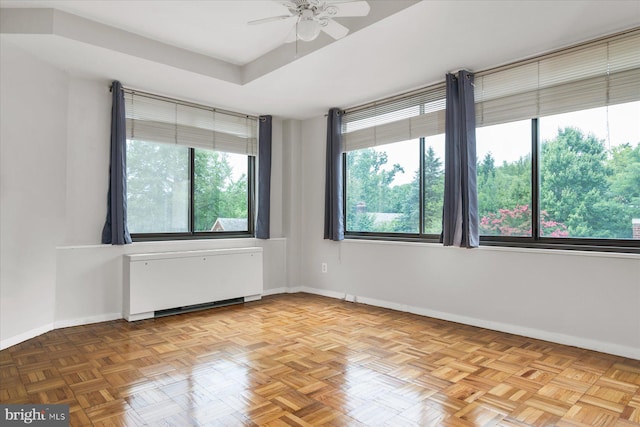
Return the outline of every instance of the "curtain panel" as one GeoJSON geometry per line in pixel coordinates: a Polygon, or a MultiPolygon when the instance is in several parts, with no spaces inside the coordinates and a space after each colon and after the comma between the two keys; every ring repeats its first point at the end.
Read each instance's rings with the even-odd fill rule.
{"type": "Polygon", "coordinates": [[[342,156],[343,152],[342,129],[342,122],[343,112],[335,107],[329,110],[327,118],[326,172],[325,189],[325,212],[324,239],[336,241],[340,241],[344,239],[343,186],[343,173],[342,156]]]}
{"type": "Polygon", "coordinates": [[[126,143],[125,108],[123,88],[120,82],[114,81],[111,88],[112,94],[111,136],[109,182],[109,187],[107,199],[107,217],[102,233],[102,244],[108,244],[119,245],[128,244],[132,242],[127,225],[127,202],[126,179],[126,143]]]}
{"type": "Polygon", "coordinates": [[[257,185],[258,193],[258,202],[256,226],[256,238],[263,239],[270,239],[270,199],[271,177],[272,141],[272,115],[259,116],[258,161],[258,181],[257,185]]]}
{"type": "Polygon", "coordinates": [[[446,74],[446,112],[445,135],[445,181],[443,215],[443,227],[441,242],[446,246],[456,246],[469,248],[478,247],[479,240],[478,208],[476,178],[476,147],[475,124],[474,85],[474,74],[462,69],[457,75],[451,74],[446,74]]]}

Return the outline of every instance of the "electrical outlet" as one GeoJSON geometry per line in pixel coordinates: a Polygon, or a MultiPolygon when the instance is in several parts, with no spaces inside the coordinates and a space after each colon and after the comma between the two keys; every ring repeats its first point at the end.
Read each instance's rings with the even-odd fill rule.
{"type": "Polygon", "coordinates": [[[322,263],[321,266],[321,272],[323,273],[327,273],[328,271],[328,264],[326,263],[322,263]]]}

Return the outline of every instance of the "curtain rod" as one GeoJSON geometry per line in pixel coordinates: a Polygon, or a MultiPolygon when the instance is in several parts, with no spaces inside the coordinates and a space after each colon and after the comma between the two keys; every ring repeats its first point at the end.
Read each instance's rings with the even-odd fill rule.
{"type": "MultiPolygon", "coordinates": [[[[518,66],[531,62],[537,61],[541,59],[559,55],[572,50],[577,50],[589,45],[606,42],[619,38],[623,38],[640,31],[640,27],[634,27],[619,32],[565,47],[549,52],[537,55],[506,64],[474,72],[474,76],[478,77],[518,66]]],[[[345,114],[356,112],[370,107],[376,104],[389,102],[415,95],[419,93],[438,88],[440,85],[444,86],[444,82],[430,85],[421,88],[384,98],[364,104],[344,109],[345,114]]]]}
{"type": "Polygon", "coordinates": [[[640,27],[636,27],[625,30],[616,33],[585,41],[575,44],[563,47],[555,50],[525,58],[506,64],[482,70],[475,73],[475,76],[482,76],[538,61],[542,59],[554,57],[573,51],[582,49],[589,46],[612,41],[630,36],[640,32],[640,27]]]}
{"type": "MultiPolygon", "coordinates": [[[[255,116],[247,114],[226,110],[205,105],[164,96],[129,88],[122,86],[122,93],[142,96],[162,101],[178,104],[189,107],[197,108],[209,111],[221,113],[243,118],[247,118],[255,120],[259,120],[259,116],[255,116]]],[[[109,90],[111,93],[114,85],[109,85],[109,90]]]]}

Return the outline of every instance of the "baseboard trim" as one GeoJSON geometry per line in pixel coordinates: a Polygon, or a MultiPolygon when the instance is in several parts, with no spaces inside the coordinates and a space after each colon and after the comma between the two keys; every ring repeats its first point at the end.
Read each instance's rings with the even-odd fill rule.
{"type": "Polygon", "coordinates": [[[335,291],[322,289],[307,287],[301,287],[299,292],[303,292],[333,298],[338,299],[345,300],[348,295],[343,292],[335,291]]]}
{"type": "Polygon", "coordinates": [[[89,324],[122,319],[123,317],[122,313],[109,313],[105,314],[80,318],[60,320],[54,323],[54,329],[66,328],[67,327],[79,326],[89,324]]]}
{"type": "MultiPolygon", "coordinates": [[[[336,299],[343,300],[420,315],[513,334],[606,353],[640,360],[640,348],[631,347],[536,329],[470,317],[377,299],[347,294],[337,291],[301,286],[296,287],[282,287],[263,290],[262,296],[289,293],[298,293],[303,292],[336,299]]],[[[110,313],[101,315],[81,318],[56,321],[0,341],[0,351],[33,338],[55,329],[121,319],[123,313],[110,313]]]]}
{"type": "Polygon", "coordinates": [[[266,289],[262,291],[262,296],[266,296],[279,294],[294,293],[298,293],[303,292],[303,287],[280,287],[276,288],[266,289]]]}
{"type": "Polygon", "coordinates": [[[262,296],[266,296],[280,294],[287,293],[287,287],[277,287],[279,288],[263,289],[262,296]]]}
{"type": "Polygon", "coordinates": [[[527,337],[585,349],[636,359],[640,359],[640,348],[637,348],[579,337],[520,326],[486,320],[439,311],[367,297],[349,295],[335,291],[307,287],[303,287],[303,292],[384,308],[415,314],[468,325],[527,337]]]}
{"type": "Polygon", "coordinates": [[[36,337],[50,331],[54,329],[54,323],[50,323],[33,329],[12,337],[6,339],[0,340],[0,351],[10,347],[36,337]]]}

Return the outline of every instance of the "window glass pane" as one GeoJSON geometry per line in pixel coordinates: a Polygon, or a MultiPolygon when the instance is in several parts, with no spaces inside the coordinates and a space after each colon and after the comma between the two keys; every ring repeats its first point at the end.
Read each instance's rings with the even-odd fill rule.
{"type": "Polygon", "coordinates": [[[131,233],[151,233],[188,232],[189,204],[189,151],[187,147],[165,144],[152,143],[134,140],[127,140],[127,214],[128,228],[131,233]]]}
{"type": "Polygon", "coordinates": [[[248,172],[248,156],[244,155],[197,149],[194,152],[194,231],[248,231],[248,184],[247,180],[248,172]]]}
{"type": "Polygon", "coordinates": [[[442,230],[442,217],[444,186],[444,134],[437,135],[425,138],[424,181],[424,228],[423,233],[428,234],[440,234],[442,230]]]}
{"type": "Polygon", "coordinates": [[[544,231],[546,221],[565,224],[566,234],[544,234],[545,237],[567,237],[587,238],[640,239],[633,235],[634,221],[640,222],[640,101],[544,117],[539,120],[541,137],[540,170],[541,187],[540,194],[541,226],[544,231]]]}
{"type": "Polygon", "coordinates": [[[531,120],[525,120],[491,126],[476,129],[478,205],[480,222],[480,234],[488,236],[532,236],[531,205],[531,120]]]}
{"type": "Polygon", "coordinates": [[[419,139],[347,152],[346,185],[346,230],[360,232],[380,232],[419,233],[419,139]]]}

